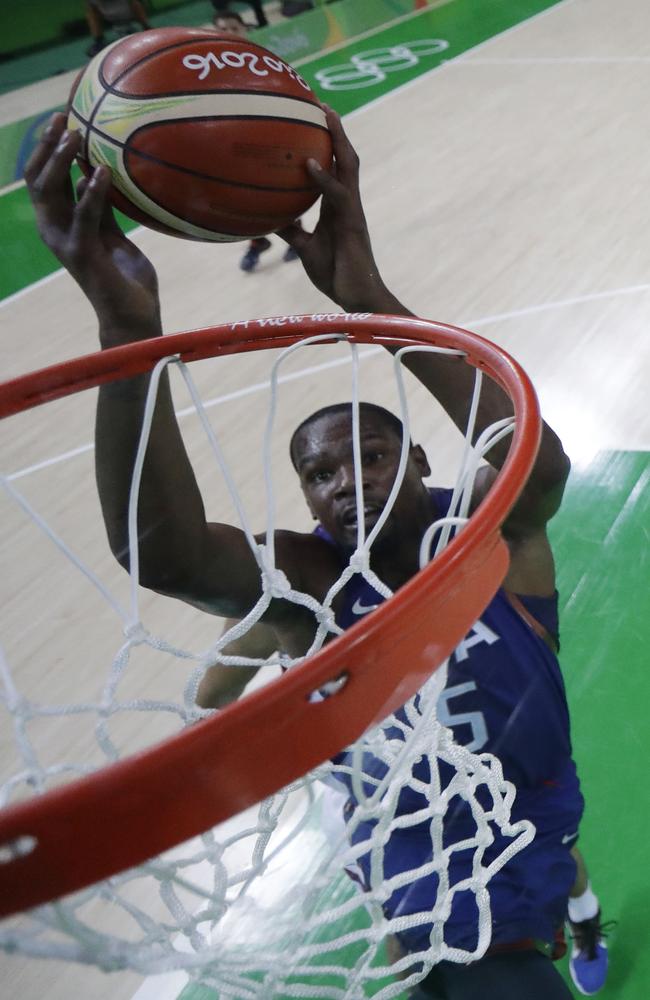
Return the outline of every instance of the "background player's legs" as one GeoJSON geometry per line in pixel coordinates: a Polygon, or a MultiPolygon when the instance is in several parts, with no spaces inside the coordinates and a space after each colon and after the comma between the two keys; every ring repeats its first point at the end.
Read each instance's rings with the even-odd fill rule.
{"type": "Polygon", "coordinates": [[[420,985],[412,998],[434,1000],[572,1000],[572,995],[551,959],[536,950],[490,956],[470,965],[459,965],[449,962],[441,962],[420,985]]]}
{"type": "Polygon", "coordinates": [[[569,934],[573,942],[570,963],[570,972],[573,981],[580,992],[587,995],[593,994],[604,985],[608,970],[608,951],[604,940],[599,901],[591,887],[585,862],[578,848],[574,846],[570,851],[577,865],[576,879],[570,893],[568,908],[569,926],[569,934]]]}
{"type": "Polygon", "coordinates": [[[245,271],[249,272],[255,269],[259,260],[260,254],[272,247],[270,240],[265,237],[260,237],[251,240],[247,250],[240,262],[240,268],[245,271]]]}

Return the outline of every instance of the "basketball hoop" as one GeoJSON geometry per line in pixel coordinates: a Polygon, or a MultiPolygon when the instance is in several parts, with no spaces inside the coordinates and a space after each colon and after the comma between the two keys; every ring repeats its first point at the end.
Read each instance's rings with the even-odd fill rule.
{"type": "Polygon", "coordinates": [[[388,316],[331,314],[320,316],[291,316],[242,322],[148,340],[92,354],[0,384],[0,416],[8,416],[91,387],[152,371],[162,359],[184,362],[272,348],[289,348],[309,338],[404,348],[433,348],[461,355],[467,364],[496,381],[512,401],[515,422],[508,456],[489,494],[445,548],[378,610],[271,683],[157,745],[25,801],[8,804],[0,811],[0,917],[44,904],[136,866],[198,835],[290,785],[349,746],[415,695],[460,642],[492,598],[505,576],[509,558],[499,530],[523,487],[534,463],[541,427],[534,389],[519,365],[500,348],[467,331],[421,319],[388,316]],[[433,626],[422,628],[423,614],[433,626]],[[312,698],[318,692],[327,691],[326,698],[312,698]]]}

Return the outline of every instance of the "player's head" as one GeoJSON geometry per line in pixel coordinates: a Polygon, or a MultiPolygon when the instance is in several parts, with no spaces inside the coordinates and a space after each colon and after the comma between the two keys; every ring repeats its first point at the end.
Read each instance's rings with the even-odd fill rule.
{"type": "Polygon", "coordinates": [[[246,37],[248,33],[248,27],[239,13],[225,8],[216,13],[213,22],[215,28],[222,33],[233,34],[242,37],[246,37]]]}
{"type": "MultiPolygon", "coordinates": [[[[293,434],[290,445],[290,455],[311,513],[341,545],[354,546],[357,540],[356,502],[351,403],[343,403],[321,408],[301,423],[293,434]]],[[[374,525],[383,509],[395,479],[400,457],[404,430],[401,421],[388,410],[370,403],[361,403],[359,420],[364,508],[366,531],[374,525]]],[[[428,495],[423,479],[431,473],[422,447],[410,443],[407,464],[401,489],[381,535],[382,541],[395,540],[406,532],[421,530],[428,521],[429,504],[428,495]]]]}

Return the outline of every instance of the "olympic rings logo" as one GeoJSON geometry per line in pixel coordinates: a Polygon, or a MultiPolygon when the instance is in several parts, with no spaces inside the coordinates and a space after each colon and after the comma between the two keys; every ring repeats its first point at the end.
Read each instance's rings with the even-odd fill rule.
{"type": "Polygon", "coordinates": [[[316,78],[323,89],[331,91],[354,90],[376,85],[385,81],[388,74],[412,68],[418,65],[422,57],[437,55],[449,48],[449,43],[441,39],[422,39],[395,45],[389,48],[379,48],[352,55],[350,62],[326,68],[316,72],[316,78]]]}

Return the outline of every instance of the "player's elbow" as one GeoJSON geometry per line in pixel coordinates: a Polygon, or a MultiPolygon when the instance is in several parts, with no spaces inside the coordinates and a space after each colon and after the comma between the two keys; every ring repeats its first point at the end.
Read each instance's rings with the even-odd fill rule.
{"type": "Polygon", "coordinates": [[[123,570],[130,575],[137,574],[137,583],[145,589],[168,596],[176,596],[185,592],[187,588],[185,575],[180,573],[176,563],[170,556],[140,545],[137,552],[137,560],[133,560],[133,553],[128,540],[118,539],[113,542],[109,541],[112,554],[123,570]]]}

